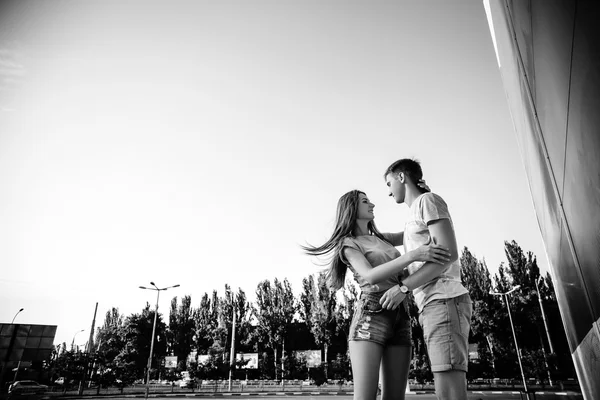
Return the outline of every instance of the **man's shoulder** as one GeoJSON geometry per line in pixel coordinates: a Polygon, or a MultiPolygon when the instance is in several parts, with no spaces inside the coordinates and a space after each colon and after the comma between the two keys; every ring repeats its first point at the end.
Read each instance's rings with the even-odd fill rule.
{"type": "Polygon", "coordinates": [[[446,204],[445,200],[439,195],[430,191],[419,196],[418,201],[419,206],[421,206],[425,204],[429,204],[433,203],[438,204],[446,204]]]}

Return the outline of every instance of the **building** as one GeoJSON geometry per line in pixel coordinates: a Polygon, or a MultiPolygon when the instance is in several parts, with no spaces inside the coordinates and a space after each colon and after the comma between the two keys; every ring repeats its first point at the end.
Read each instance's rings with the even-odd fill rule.
{"type": "Polygon", "coordinates": [[[574,0],[484,0],[499,67],[528,180],[534,207],[549,261],[551,274],[573,360],[585,400],[600,399],[600,249],[600,103],[600,30],[596,27],[600,16],[600,3],[574,0]]]}

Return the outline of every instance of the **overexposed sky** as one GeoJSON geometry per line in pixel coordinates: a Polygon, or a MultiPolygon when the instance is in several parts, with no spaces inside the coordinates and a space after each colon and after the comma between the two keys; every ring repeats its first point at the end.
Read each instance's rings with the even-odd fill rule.
{"type": "Polygon", "coordinates": [[[229,1],[34,1],[4,2],[0,14],[0,266],[0,321],[9,323],[20,308],[25,308],[15,322],[58,325],[56,343],[75,339],[80,346],[86,342],[97,301],[99,326],[111,306],[128,315],[156,301],[155,293],[138,289],[153,280],[158,286],[182,285],[161,294],[160,309],[167,314],[171,297],[191,294],[194,307],[204,292],[222,292],[225,284],[244,289],[251,299],[259,280],[287,277],[298,294],[302,278],[316,271],[311,259],[301,254],[298,244],[323,242],[331,232],[337,199],[349,189],[363,189],[375,204],[376,222],[382,231],[402,231],[407,208],[390,200],[381,174],[396,158],[415,157],[421,161],[427,183],[449,203],[460,248],[466,246],[494,272],[504,257],[503,240],[515,240],[527,251],[533,251],[543,272],[548,266],[504,93],[483,4],[475,1],[229,1]]]}

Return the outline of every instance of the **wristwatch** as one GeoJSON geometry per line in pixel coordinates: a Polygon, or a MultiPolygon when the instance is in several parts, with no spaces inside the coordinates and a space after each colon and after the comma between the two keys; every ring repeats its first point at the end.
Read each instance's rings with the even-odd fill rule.
{"type": "Polygon", "coordinates": [[[404,294],[408,294],[410,291],[408,287],[401,282],[400,281],[399,287],[400,285],[400,291],[404,294]]]}

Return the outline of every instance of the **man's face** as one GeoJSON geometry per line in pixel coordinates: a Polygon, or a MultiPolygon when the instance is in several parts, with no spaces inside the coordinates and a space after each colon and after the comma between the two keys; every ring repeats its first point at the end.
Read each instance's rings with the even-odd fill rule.
{"type": "Polygon", "coordinates": [[[393,197],[396,203],[399,204],[404,203],[406,191],[404,182],[405,182],[404,174],[400,172],[401,173],[391,173],[387,174],[385,180],[389,190],[389,196],[393,197]]]}

